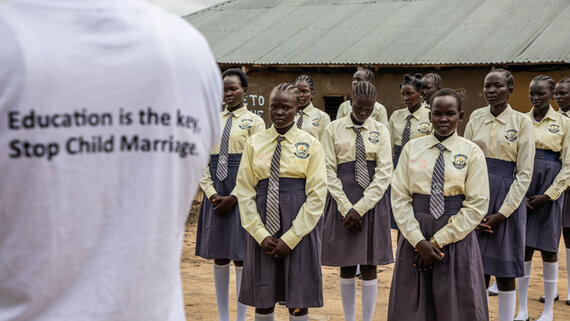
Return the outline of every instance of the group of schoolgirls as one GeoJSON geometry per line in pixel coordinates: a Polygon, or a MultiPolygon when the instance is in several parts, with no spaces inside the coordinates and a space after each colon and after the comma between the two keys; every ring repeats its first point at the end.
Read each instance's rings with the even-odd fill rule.
{"type": "Polygon", "coordinates": [[[436,74],[405,76],[400,86],[402,101],[407,107],[394,112],[388,121],[386,109],[378,103],[372,70],[361,68],[353,75],[351,99],[340,106],[336,120],[332,122],[327,114],[313,106],[314,83],[311,77],[302,74],[294,84],[283,83],[273,88],[270,97],[269,117],[273,126],[266,130],[263,120],[243,105],[248,86],[247,76],[239,69],[229,69],[223,73],[225,109],[222,113],[223,134],[220,143],[211,153],[211,161],[200,184],[205,196],[199,216],[195,255],[214,260],[214,281],[220,320],[229,320],[229,264],[234,260],[237,297],[237,320],[245,320],[247,306],[255,306],[255,320],[274,320],[274,305],[279,302],[289,308],[289,320],[308,320],[308,308],[323,306],[321,265],[340,267],[340,291],[345,320],[355,320],[356,274],[359,265],[362,279],[362,320],[372,320],[377,296],[377,265],[393,263],[390,226],[400,230],[388,309],[388,320],[489,320],[487,290],[491,274],[496,277],[499,290],[498,307],[499,321],[513,320],[516,299],[515,278],[519,278],[519,314],[515,320],[528,320],[526,305],[533,249],[541,250],[544,263],[545,307],[539,321],[552,320],[557,274],[556,252],[562,224],[566,245],[570,248],[570,216],[562,222],[562,195],[568,185],[569,165],[566,155],[569,144],[570,121],[564,113],[570,113],[570,80],[566,77],[555,86],[551,77],[537,76],[530,84],[531,111],[525,115],[514,110],[506,103],[513,90],[514,79],[508,71],[497,68],[486,75],[483,92],[489,106],[473,111],[463,138],[456,133],[457,123],[463,119],[462,100],[456,91],[441,87],[441,78],[436,74]],[[555,112],[549,102],[554,95],[561,112],[555,112]]]}

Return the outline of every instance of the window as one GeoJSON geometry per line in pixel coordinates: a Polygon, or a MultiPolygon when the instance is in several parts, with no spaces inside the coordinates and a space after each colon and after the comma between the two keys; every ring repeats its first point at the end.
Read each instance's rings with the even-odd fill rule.
{"type": "Polygon", "coordinates": [[[347,98],[346,96],[325,96],[323,97],[324,101],[324,111],[331,117],[331,121],[336,119],[337,112],[339,107],[347,98]]]}

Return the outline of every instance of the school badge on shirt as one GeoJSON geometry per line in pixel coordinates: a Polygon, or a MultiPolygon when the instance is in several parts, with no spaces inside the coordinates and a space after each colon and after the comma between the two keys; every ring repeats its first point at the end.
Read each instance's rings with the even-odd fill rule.
{"type": "Polygon", "coordinates": [[[318,127],[320,124],[320,118],[314,118],[312,121],[312,125],[316,127],[318,127]]]}
{"type": "Polygon", "coordinates": [[[310,155],[309,152],[309,144],[304,142],[300,142],[295,144],[295,153],[294,151],[295,156],[301,159],[305,159],[310,155]]]}
{"type": "Polygon", "coordinates": [[[548,128],[548,130],[552,133],[557,133],[559,132],[559,128],[560,126],[556,124],[550,124],[548,128]]]}
{"type": "Polygon", "coordinates": [[[418,131],[424,134],[429,134],[431,125],[429,122],[421,122],[418,126],[418,131]]]}
{"type": "Polygon", "coordinates": [[[379,137],[380,133],[376,131],[371,131],[368,138],[371,143],[376,144],[379,142],[379,137]]]}
{"type": "Polygon", "coordinates": [[[240,121],[239,127],[242,129],[249,129],[252,125],[253,120],[251,119],[244,119],[240,121]]]}
{"type": "Polygon", "coordinates": [[[513,129],[509,130],[507,130],[506,133],[505,137],[508,141],[513,142],[517,139],[517,131],[513,129]]]}
{"type": "Polygon", "coordinates": [[[455,156],[454,154],[453,165],[454,167],[458,169],[462,169],[467,165],[467,161],[468,157],[466,155],[462,154],[456,154],[455,156]]]}

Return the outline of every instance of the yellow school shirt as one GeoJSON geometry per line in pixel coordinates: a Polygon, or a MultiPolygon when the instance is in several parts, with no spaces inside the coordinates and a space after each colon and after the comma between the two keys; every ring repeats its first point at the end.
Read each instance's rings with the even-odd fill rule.
{"type": "MultiPolygon", "coordinates": [[[[247,110],[247,106],[244,105],[233,112],[234,113],[228,146],[228,154],[242,154],[247,139],[254,134],[265,129],[265,122],[257,115],[247,110]]],[[[214,183],[210,173],[209,165],[207,166],[200,182],[200,186],[208,198],[217,193],[214,187],[214,183]]],[[[229,111],[225,109],[221,113],[221,117],[222,121],[221,128],[223,130],[229,117],[229,111]]],[[[213,155],[219,154],[221,142],[221,141],[211,150],[210,154],[213,155]]],[[[236,196],[236,191],[234,187],[230,195],[236,196]]]]}
{"type": "MultiPolygon", "coordinates": [[[[305,114],[303,117],[303,123],[301,129],[307,132],[317,139],[320,139],[325,128],[331,121],[329,115],[323,111],[314,107],[312,103],[311,103],[302,110],[305,114]]],[[[301,116],[300,113],[297,113],[294,120],[296,125],[298,120],[301,116]]]]}
{"type": "Polygon", "coordinates": [[[559,109],[558,112],[559,113],[565,116],[566,117],[570,117],[570,111],[566,112],[561,109],[559,109]]]}
{"type": "MultiPolygon", "coordinates": [[[[305,191],[307,198],[293,222],[291,228],[283,233],[281,239],[292,249],[300,242],[302,238],[313,230],[323,213],[327,189],[326,175],[324,155],[322,146],[317,139],[294,126],[283,136],[280,164],[280,177],[306,179],[305,191]]],[[[270,235],[262,221],[256,205],[256,188],[260,180],[269,178],[271,162],[277,143],[277,136],[280,135],[273,126],[249,138],[245,147],[237,177],[236,188],[242,225],[247,232],[260,244],[266,237],[270,235]]]]}
{"type": "MultiPolygon", "coordinates": [[[[373,113],[369,117],[381,123],[387,127],[388,125],[388,119],[386,109],[381,103],[375,102],[374,109],[373,113]]],[[[345,117],[351,114],[352,110],[351,101],[347,100],[340,105],[338,110],[336,120],[340,119],[345,117]]]]}
{"type": "Polygon", "coordinates": [[[366,159],[376,162],[375,174],[369,186],[364,190],[363,197],[355,204],[351,203],[342,189],[342,184],[337,175],[337,165],[356,160],[356,133],[353,129],[353,123],[351,117],[345,117],[331,123],[325,130],[322,137],[322,142],[325,153],[328,184],[329,191],[337,203],[339,212],[344,216],[353,208],[362,216],[368,211],[373,208],[382,197],[387,188],[391,178],[393,165],[390,155],[390,144],[389,133],[385,126],[369,117],[363,124],[361,134],[364,141],[366,153],[366,159]]]}
{"type": "Polygon", "coordinates": [[[409,108],[404,108],[396,110],[391,115],[388,128],[391,136],[391,144],[392,148],[397,145],[401,147],[402,141],[402,136],[407,122],[406,118],[411,114],[413,116],[410,120],[411,127],[410,128],[410,140],[419,137],[429,135],[432,130],[431,121],[430,123],[429,114],[430,110],[421,106],[414,113],[410,113],[409,108]]]}
{"type": "Polygon", "coordinates": [[[424,108],[430,109],[430,105],[424,100],[425,101],[422,101],[421,107],[424,108]]]}
{"type": "MultiPolygon", "coordinates": [[[[441,142],[446,148],[443,154],[445,163],[444,186],[444,196],[464,195],[465,199],[459,212],[450,218],[447,224],[434,234],[434,238],[441,247],[461,240],[471,232],[481,221],[488,211],[489,201],[489,184],[485,157],[481,150],[472,142],[455,134],[441,142]]],[[[412,140],[406,144],[403,150],[392,180],[391,201],[395,219],[403,235],[414,247],[425,238],[421,231],[420,226],[414,215],[412,200],[414,194],[423,194],[430,195],[434,165],[441,151],[436,146],[439,142],[433,134],[412,140]]]]}
{"type": "Polygon", "coordinates": [[[538,124],[534,120],[534,107],[527,114],[533,123],[534,127],[535,146],[539,149],[545,149],[561,153],[562,168],[551,185],[544,194],[548,196],[553,200],[557,200],[568,185],[568,178],[570,174],[570,159],[567,154],[570,143],[570,119],[560,113],[557,113],[551,106],[544,117],[538,124]]]}
{"type": "Polygon", "coordinates": [[[509,105],[502,113],[496,117],[491,114],[489,106],[477,109],[471,115],[465,130],[464,137],[476,143],[481,149],[487,158],[493,158],[516,163],[516,173],[515,178],[498,212],[508,218],[519,206],[525,196],[531,181],[535,155],[534,132],[532,121],[525,115],[515,110],[509,105]]]}

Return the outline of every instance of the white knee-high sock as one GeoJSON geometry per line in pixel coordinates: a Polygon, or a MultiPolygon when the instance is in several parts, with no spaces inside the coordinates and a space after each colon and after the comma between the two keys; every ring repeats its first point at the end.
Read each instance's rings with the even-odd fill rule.
{"type": "Polygon", "coordinates": [[[340,277],[340,291],[342,304],[345,317],[345,321],[355,321],[355,303],[356,297],[355,278],[344,278],[340,277]]]}
{"type": "Polygon", "coordinates": [[[516,290],[508,291],[504,291],[498,290],[498,321],[512,321],[514,315],[516,304],[516,290]]]}
{"type": "Polygon", "coordinates": [[[241,285],[241,281],[243,270],[243,266],[235,266],[236,286],[236,290],[237,312],[237,321],[245,321],[246,317],[247,310],[247,306],[239,302],[239,296],[241,285]]]}
{"type": "Polygon", "coordinates": [[[254,320],[255,321],[274,321],[274,313],[266,314],[261,314],[255,313],[254,320]]]}
{"type": "Polygon", "coordinates": [[[554,299],[556,295],[557,286],[558,266],[558,262],[543,262],[544,285],[545,295],[545,300],[544,309],[541,315],[537,321],[553,321],[553,309],[554,299]]]}
{"type": "Polygon", "coordinates": [[[230,265],[229,263],[225,265],[220,265],[214,264],[214,279],[216,295],[218,311],[220,321],[229,321],[229,273],[230,265]]]}
{"type": "Polygon", "coordinates": [[[372,280],[362,280],[362,321],[372,321],[374,313],[376,303],[378,283],[377,278],[372,280]]]}
{"type": "Polygon", "coordinates": [[[570,249],[567,248],[566,251],[566,265],[568,280],[568,284],[567,291],[566,300],[570,300],[570,249]]]}
{"type": "Polygon", "coordinates": [[[498,293],[497,290],[498,292],[497,282],[495,281],[489,288],[488,290],[489,292],[498,293]]]}
{"type": "Polygon", "coordinates": [[[309,319],[309,315],[307,312],[307,314],[300,316],[296,316],[289,314],[289,320],[292,321],[308,321],[309,319]]]}
{"type": "Polygon", "coordinates": [[[528,316],[528,309],[527,304],[528,298],[528,294],[532,265],[532,261],[524,261],[524,273],[525,273],[524,277],[517,278],[517,287],[519,295],[519,311],[515,319],[516,320],[527,320],[528,316]]]}

